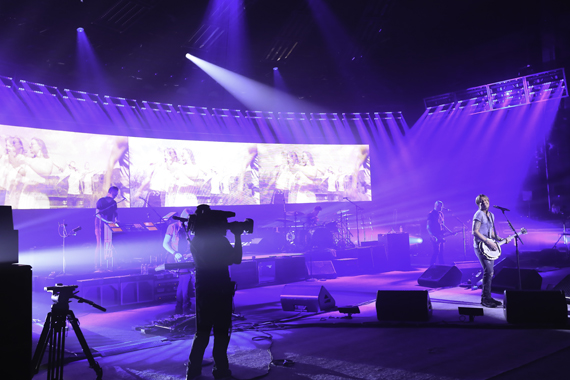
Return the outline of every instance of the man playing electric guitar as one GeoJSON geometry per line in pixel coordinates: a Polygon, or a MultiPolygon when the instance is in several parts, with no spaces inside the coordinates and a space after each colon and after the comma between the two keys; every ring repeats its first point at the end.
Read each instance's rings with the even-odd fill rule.
{"type": "Polygon", "coordinates": [[[428,215],[427,222],[427,230],[432,241],[433,249],[433,253],[430,262],[430,266],[435,264],[437,260],[440,265],[444,265],[443,253],[445,240],[444,238],[455,233],[448,228],[444,223],[443,205],[443,201],[435,201],[434,208],[428,215]]]}
{"type": "Polygon", "coordinates": [[[494,223],[495,217],[489,210],[490,201],[486,195],[481,194],[476,197],[476,203],[479,209],[474,215],[473,220],[472,232],[474,237],[474,251],[482,266],[483,270],[481,304],[486,307],[495,308],[503,305],[500,301],[493,299],[491,295],[491,285],[494,272],[494,259],[486,256],[478,246],[483,243],[490,251],[498,251],[499,249],[495,241],[499,241],[508,243],[513,238],[502,239],[497,235],[494,223]]]}
{"type": "MultiPolygon", "coordinates": [[[[163,242],[164,249],[169,252],[166,263],[177,263],[187,261],[192,261],[192,256],[190,252],[190,247],[187,232],[181,220],[177,220],[176,222],[169,225],[166,232],[163,242]]],[[[176,301],[175,314],[191,314],[191,307],[192,303],[190,298],[193,294],[193,277],[191,269],[187,268],[178,270],[179,281],[176,294],[176,301]]],[[[181,214],[181,219],[188,220],[190,213],[188,209],[184,209],[181,214]]]]}

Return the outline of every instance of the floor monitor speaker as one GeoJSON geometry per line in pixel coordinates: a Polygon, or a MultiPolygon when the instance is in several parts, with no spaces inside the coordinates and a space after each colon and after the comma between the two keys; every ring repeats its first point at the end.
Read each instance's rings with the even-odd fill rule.
{"type": "MultiPolygon", "coordinates": [[[[508,290],[517,290],[518,282],[518,268],[509,268],[505,267],[495,274],[495,276],[492,282],[492,291],[499,293],[508,290]]],[[[534,269],[520,269],[522,290],[540,290],[542,285],[542,278],[538,271],[534,269]]]]}
{"type": "Polygon", "coordinates": [[[283,311],[304,311],[315,312],[329,310],[333,309],[335,306],[335,300],[327,290],[323,286],[291,285],[284,285],[281,296],[281,303],[283,311]]]}
{"type": "Polygon", "coordinates": [[[418,279],[418,284],[422,286],[435,288],[442,287],[453,287],[459,285],[462,277],[462,273],[456,266],[440,265],[431,265],[418,279]]]}

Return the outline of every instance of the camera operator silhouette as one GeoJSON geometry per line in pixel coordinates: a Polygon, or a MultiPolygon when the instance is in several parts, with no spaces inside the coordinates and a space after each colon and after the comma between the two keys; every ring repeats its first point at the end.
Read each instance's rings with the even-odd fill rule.
{"type": "Polygon", "coordinates": [[[240,264],[242,260],[242,252],[241,235],[244,231],[244,227],[237,223],[227,223],[227,214],[234,214],[215,210],[211,210],[209,206],[204,204],[198,206],[194,215],[195,221],[193,225],[195,236],[191,243],[191,252],[194,258],[196,273],[196,331],[193,342],[186,374],[186,379],[195,379],[201,375],[204,352],[209,342],[210,333],[213,327],[214,335],[213,357],[214,361],[213,375],[215,379],[231,378],[231,373],[228,362],[227,351],[230,339],[233,305],[233,297],[235,293],[235,282],[231,282],[228,266],[234,264],[240,264]],[[225,236],[228,229],[235,235],[235,246],[233,247],[225,236]]]}

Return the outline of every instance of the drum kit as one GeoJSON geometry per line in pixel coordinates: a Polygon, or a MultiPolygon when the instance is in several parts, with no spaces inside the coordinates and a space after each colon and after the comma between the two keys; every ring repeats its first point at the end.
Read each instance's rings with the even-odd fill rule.
{"type": "Polygon", "coordinates": [[[354,247],[354,243],[351,241],[352,233],[350,232],[348,224],[349,210],[341,210],[337,212],[337,219],[321,223],[315,223],[307,218],[303,212],[284,212],[284,218],[275,219],[284,226],[277,228],[277,232],[284,234],[287,242],[286,250],[305,250],[317,248],[323,248],[341,249],[354,247]]]}

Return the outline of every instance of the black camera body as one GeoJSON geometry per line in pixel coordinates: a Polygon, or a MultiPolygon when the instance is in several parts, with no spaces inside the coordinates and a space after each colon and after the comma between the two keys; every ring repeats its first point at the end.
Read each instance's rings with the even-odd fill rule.
{"type": "Polygon", "coordinates": [[[233,232],[239,231],[242,233],[253,233],[253,228],[254,220],[247,218],[242,222],[235,221],[229,222],[226,220],[231,217],[235,217],[235,213],[230,211],[214,210],[208,209],[201,212],[203,213],[189,215],[188,222],[188,230],[198,236],[203,233],[210,233],[214,231],[217,231],[225,233],[229,230],[233,232]]]}

